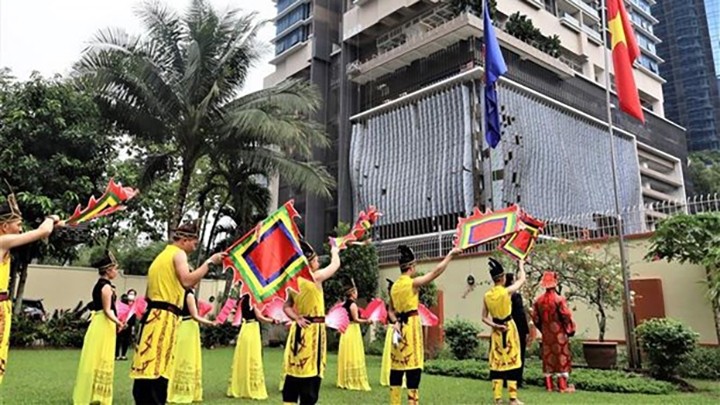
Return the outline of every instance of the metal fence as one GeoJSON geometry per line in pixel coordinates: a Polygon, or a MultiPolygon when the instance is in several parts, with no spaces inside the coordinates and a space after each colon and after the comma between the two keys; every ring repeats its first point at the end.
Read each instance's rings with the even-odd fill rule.
{"type": "MultiPolygon", "coordinates": [[[[720,211],[720,194],[692,196],[684,201],[669,201],[624,208],[621,212],[623,235],[628,236],[653,232],[659,221],[670,216],[682,213],[693,214],[720,211]]],[[[539,244],[546,240],[568,240],[572,241],[598,239],[618,235],[616,222],[618,217],[614,211],[588,213],[557,218],[545,219],[546,226],[540,238],[539,244]],[[585,223],[593,223],[595,226],[576,226],[585,223]]],[[[439,232],[384,240],[376,238],[380,265],[397,263],[397,246],[403,244],[410,246],[415,252],[418,259],[429,259],[442,257],[452,248],[455,229],[439,232]]],[[[498,248],[499,240],[469,249],[463,254],[490,252],[498,248]]]]}

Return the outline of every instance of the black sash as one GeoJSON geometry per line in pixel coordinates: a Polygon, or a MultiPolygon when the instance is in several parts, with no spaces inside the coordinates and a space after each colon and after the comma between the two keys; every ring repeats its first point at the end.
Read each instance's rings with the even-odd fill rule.
{"type": "Polygon", "coordinates": [[[418,310],[412,310],[406,312],[396,313],[397,322],[398,321],[402,324],[407,324],[409,321],[410,317],[417,316],[418,314],[418,310]]]}
{"type": "MultiPolygon", "coordinates": [[[[492,318],[493,323],[500,325],[506,325],[511,319],[512,321],[512,315],[510,315],[505,318],[499,319],[501,318],[492,318]]],[[[502,344],[503,348],[507,348],[507,329],[501,333],[502,339],[502,344]]]]}
{"type": "Polygon", "coordinates": [[[2,291],[4,292],[0,292],[0,302],[8,301],[10,299],[10,295],[8,291],[2,291]]]}
{"type": "MultiPolygon", "coordinates": [[[[302,328],[296,323],[294,324],[295,330],[295,336],[292,349],[295,356],[299,353],[300,344],[302,340],[302,328]]],[[[325,323],[325,316],[319,317],[303,317],[311,323],[325,323]]]]}

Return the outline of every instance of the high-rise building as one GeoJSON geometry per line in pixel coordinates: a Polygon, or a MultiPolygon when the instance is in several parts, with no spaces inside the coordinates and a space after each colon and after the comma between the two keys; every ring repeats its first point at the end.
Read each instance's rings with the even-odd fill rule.
{"type": "MultiPolygon", "coordinates": [[[[307,199],[303,204],[308,225],[306,233],[313,242],[320,242],[336,219],[350,222],[355,212],[373,203],[385,213],[379,230],[381,238],[395,238],[449,229],[474,206],[498,208],[515,202],[544,219],[578,215],[572,226],[591,229],[614,209],[606,111],[604,50],[598,0],[502,0],[494,11],[495,28],[509,71],[499,82],[498,97],[503,114],[504,134],[500,146],[490,152],[482,146],[481,119],[483,23],[477,13],[454,9],[446,2],[435,0],[278,0],[278,26],[276,72],[265,79],[267,87],[290,77],[306,77],[319,85],[327,105],[319,117],[327,129],[334,147],[316,156],[327,163],[339,181],[334,201],[307,199]],[[309,11],[279,26],[281,20],[303,6],[309,11]]],[[[616,141],[621,204],[626,207],[661,201],[683,200],[685,195],[682,167],[687,153],[683,128],[664,118],[663,79],[657,72],[662,61],[654,50],[660,39],[653,34],[654,19],[646,0],[633,0],[629,8],[643,53],[634,73],[647,120],[644,125],[618,111],[613,112],[616,141]]],[[[659,217],[663,214],[649,210],[634,226],[659,217]]],[[[280,187],[280,201],[295,195],[292,190],[280,187]]]]}
{"type": "Polygon", "coordinates": [[[687,129],[687,142],[690,150],[720,149],[720,93],[718,85],[716,68],[720,62],[720,58],[712,58],[715,51],[720,57],[720,5],[718,0],[688,0],[683,2],[669,1],[662,1],[652,6],[652,11],[660,21],[655,31],[664,40],[658,46],[658,53],[666,62],[660,66],[660,74],[667,81],[663,87],[665,98],[665,112],[667,117],[683,126],[687,129]],[[714,30],[708,30],[709,23],[714,26],[714,30]],[[706,15],[707,6],[710,13],[706,15]]]}

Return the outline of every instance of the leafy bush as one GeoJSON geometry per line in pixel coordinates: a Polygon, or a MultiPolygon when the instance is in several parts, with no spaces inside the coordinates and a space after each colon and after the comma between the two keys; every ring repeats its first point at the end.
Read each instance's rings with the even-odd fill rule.
{"type": "Polygon", "coordinates": [[[89,323],[88,319],[83,317],[84,311],[82,302],[79,302],[77,306],[73,309],[55,310],[47,321],[44,326],[44,340],[46,345],[54,347],[69,348],[80,348],[83,346],[84,338],[89,323]]]}
{"type": "MultiPolygon", "coordinates": [[[[434,281],[430,283],[422,286],[421,286],[419,290],[419,299],[420,303],[424,305],[428,308],[431,308],[437,304],[437,300],[438,290],[437,286],[434,281]]],[[[419,277],[425,274],[422,272],[417,272],[415,277],[419,277]]]]}
{"type": "MultiPolygon", "coordinates": [[[[577,369],[572,372],[571,381],[576,388],[587,391],[648,394],[653,395],[666,395],[677,390],[673,384],[648,378],[638,374],[617,371],[603,370],[577,369]]],[[[425,363],[425,372],[431,374],[465,378],[480,379],[485,380],[489,379],[489,369],[487,363],[474,360],[432,360],[425,363]]],[[[526,385],[544,386],[544,375],[536,363],[530,363],[526,366],[524,377],[526,385]]]]}
{"type": "Polygon", "coordinates": [[[224,323],[224,324],[205,327],[201,328],[201,338],[203,347],[212,349],[212,348],[231,345],[237,337],[239,332],[239,327],[235,327],[230,323],[224,323]]]}
{"type": "Polygon", "coordinates": [[[649,358],[651,374],[657,378],[668,380],[674,377],[679,366],[695,348],[699,335],[680,322],[669,318],[655,318],[646,321],[636,328],[637,333],[642,348],[649,358]]]}
{"type": "Polygon", "coordinates": [[[44,329],[43,331],[44,322],[38,320],[32,319],[24,314],[17,316],[13,316],[11,325],[10,346],[15,347],[28,347],[32,345],[43,338],[44,329]]]}
{"type": "Polygon", "coordinates": [[[385,334],[386,336],[387,326],[380,324],[376,324],[374,332],[374,338],[369,344],[365,345],[365,351],[367,355],[375,355],[382,356],[384,350],[385,334]]]}
{"type": "Polygon", "coordinates": [[[715,380],[720,380],[720,348],[716,347],[696,347],[684,360],[678,368],[678,372],[680,376],[688,378],[706,379],[715,380]]]}
{"type": "Polygon", "coordinates": [[[455,358],[461,360],[473,358],[477,351],[479,343],[477,336],[480,331],[479,327],[473,323],[462,319],[455,319],[446,323],[444,328],[445,336],[445,340],[450,348],[455,358]]]}

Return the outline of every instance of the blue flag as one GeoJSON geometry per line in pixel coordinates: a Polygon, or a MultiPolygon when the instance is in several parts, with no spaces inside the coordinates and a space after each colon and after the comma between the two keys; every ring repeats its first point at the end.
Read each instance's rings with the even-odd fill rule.
{"type": "Polygon", "coordinates": [[[484,13],[484,38],[485,60],[485,114],[486,128],[485,137],[488,144],[494,149],[499,143],[501,138],[501,127],[498,106],[496,88],[495,84],[499,77],[507,72],[507,68],[500,49],[494,30],[490,16],[489,7],[487,0],[485,0],[483,5],[484,13]]]}

